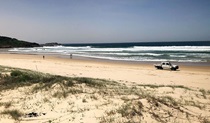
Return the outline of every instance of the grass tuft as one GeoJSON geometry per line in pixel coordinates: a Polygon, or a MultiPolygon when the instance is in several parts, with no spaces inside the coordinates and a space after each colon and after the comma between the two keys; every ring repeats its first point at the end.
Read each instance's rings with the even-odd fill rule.
{"type": "Polygon", "coordinates": [[[12,106],[12,102],[6,102],[2,103],[4,102],[0,102],[0,106],[5,106],[3,107],[8,108],[12,106]]]}
{"type": "Polygon", "coordinates": [[[20,117],[24,114],[17,110],[7,110],[2,112],[1,113],[1,114],[8,115],[9,115],[13,118],[12,119],[16,120],[20,120],[20,117]]]}
{"type": "Polygon", "coordinates": [[[64,91],[60,91],[62,92],[57,92],[52,95],[53,97],[61,99],[59,98],[66,98],[68,95],[68,93],[64,91]]]}
{"type": "Polygon", "coordinates": [[[180,88],[184,89],[191,90],[191,89],[182,85],[161,85],[147,84],[138,84],[138,86],[148,87],[152,88],[156,88],[167,87],[176,88],[180,88]]]}
{"type": "Polygon", "coordinates": [[[135,116],[142,116],[142,113],[143,105],[140,101],[136,101],[132,103],[131,102],[121,106],[118,110],[117,108],[117,112],[121,114],[123,118],[124,117],[131,118],[135,116]]]}
{"type": "Polygon", "coordinates": [[[88,86],[93,87],[105,87],[106,86],[104,82],[102,81],[104,80],[96,79],[82,77],[80,78],[76,78],[74,79],[78,82],[77,83],[81,84],[84,83],[88,86]]]}
{"type": "Polygon", "coordinates": [[[203,89],[198,90],[201,92],[204,99],[208,98],[206,96],[206,94],[209,92],[207,92],[203,89]]]}
{"type": "Polygon", "coordinates": [[[72,78],[65,77],[54,75],[44,74],[37,72],[35,72],[27,70],[12,70],[10,74],[10,76],[0,76],[1,77],[0,80],[1,80],[0,85],[1,85],[0,88],[1,92],[3,90],[12,89],[25,86],[30,86],[34,84],[39,83],[39,86],[37,86],[33,88],[33,92],[37,92],[35,91],[38,90],[49,88],[55,83],[59,83],[62,84],[67,87],[70,87],[74,85],[72,78]]]}
{"type": "Polygon", "coordinates": [[[210,119],[209,121],[207,118],[204,118],[202,122],[203,123],[210,123],[210,119]]]}

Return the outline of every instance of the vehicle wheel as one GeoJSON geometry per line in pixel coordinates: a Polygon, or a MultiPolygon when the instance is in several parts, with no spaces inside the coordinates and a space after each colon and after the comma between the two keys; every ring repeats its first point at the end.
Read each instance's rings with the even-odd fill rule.
{"type": "Polygon", "coordinates": [[[171,70],[176,71],[176,68],[171,68],[171,70]]]}

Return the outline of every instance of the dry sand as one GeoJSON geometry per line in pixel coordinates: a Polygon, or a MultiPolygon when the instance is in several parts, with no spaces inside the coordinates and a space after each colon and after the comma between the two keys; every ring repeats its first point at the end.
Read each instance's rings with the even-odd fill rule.
{"type": "MultiPolygon", "coordinates": [[[[41,113],[46,113],[46,115],[41,115],[38,117],[22,117],[20,122],[24,123],[51,122],[62,123],[71,122],[78,123],[117,122],[128,122],[126,118],[131,118],[133,122],[199,122],[210,120],[210,85],[210,67],[198,66],[180,66],[180,70],[176,71],[164,70],[156,70],[153,66],[153,64],[138,64],[118,62],[111,62],[92,60],[84,60],[60,58],[53,56],[45,56],[44,60],[41,55],[2,54],[0,54],[0,65],[26,69],[58,75],[73,77],[87,77],[114,80],[126,86],[126,88],[120,86],[115,89],[108,89],[103,90],[91,88],[84,84],[79,84],[73,88],[82,90],[84,93],[72,94],[64,98],[55,98],[53,95],[63,89],[59,85],[55,84],[51,91],[39,91],[35,93],[30,93],[36,85],[28,87],[21,87],[17,89],[5,91],[0,93],[0,103],[5,106],[0,106],[0,111],[8,110],[6,105],[11,102],[9,109],[18,109],[25,113],[34,112],[41,113]],[[130,108],[129,116],[122,117],[119,112],[126,111],[126,106],[130,108]],[[139,96],[135,94],[136,92],[141,93],[146,93],[147,97],[142,97],[142,94],[139,96]],[[174,87],[181,84],[182,85],[190,88],[191,90],[185,88],[174,87]],[[178,107],[170,104],[174,101],[179,105],[178,107]],[[151,86],[159,86],[161,87],[154,88],[151,86]],[[160,86],[162,85],[166,85],[166,87],[160,86]],[[134,115],[130,115],[134,111],[134,115]],[[168,101],[171,103],[166,103],[168,101]]],[[[14,120],[5,116],[0,117],[0,122],[14,122],[14,120]]]]}
{"type": "Polygon", "coordinates": [[[60,58],[55,57],[51,56],[45,56],[45,60],[39,55],[31,55],[9,54],[0,54],[0,65],[20,68],[27,69],[58,75],[73,77],[87,77],[96,78],[107,79],[129,83],[145,84],[168,85],[181,85],[189,87],[197,88],[206,89],[210,90],[210,66],[180,66],[180,70],[176,71],[164,70],[156,70],[153,66],[153,64],[137,64],[117,62],[111,62],[87,60],[79,60],[60,58]]]}

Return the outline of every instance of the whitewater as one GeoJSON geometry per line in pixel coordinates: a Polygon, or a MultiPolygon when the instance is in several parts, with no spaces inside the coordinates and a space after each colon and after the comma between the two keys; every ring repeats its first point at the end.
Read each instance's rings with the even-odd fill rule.
{"type": "Polygon", "coordinates": [[[91,58],[106,59],[111,60],[132,61],[166,61],[187,62],[210,62],[210,46],[134,46],[136,45],[130,46],[120,46],[120,43],[118,47],[106,46],[105,45],[101,46],[88,45],[76,46],[72,45],[67,44],[69,45],[55,46],[46,46],[42,47],[26,48],[14,48],[9,50],[9,52],[27,53],[34,54],[55,54],[67,56],[68,55],[73,54],[74,56],[78,56],[91,58]]]}

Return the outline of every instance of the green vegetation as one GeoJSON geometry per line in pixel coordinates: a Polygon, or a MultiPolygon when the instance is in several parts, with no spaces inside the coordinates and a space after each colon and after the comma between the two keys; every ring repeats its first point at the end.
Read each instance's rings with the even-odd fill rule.
{"type": "MultiPolygon", "coordinates": [[[[36,92],[40,90],[47,90],[53,86],[51,85],[57,84],[61,86],[63,88],[62,91],[65,91],[65,88],[69,87],[73,87],[76,84],[84,84],[90,87],[99,88],[105,87],[107,84],[112,85],[117,83],[115,82],[108,81],[100,79],[83,78],[85,77],[79,78],[73,78],[54,75],[45,74],[28,70],[18,69],[19,70],[11,69],[7,69],[8,71],[6,72],[10,72],[10,75],[6,74],[5,75],[1,73],[0,76],[0,91],[17,88],[19,87],[30,86],[34,84],[38,84],[32,90],[32,92],[36,92]]],[[[82,93],[82,91],[75,88],[69,88],[65,93],[82,93]]],[[[0,67],[0,70],[4,70],[3,67],[0,67]]],[[[54,95],[56,98],[56,95],[62,95],[60,94],[56,94],[54,95]]],[[[64,95],[64,92],[62,92],[63,93],[64,95]]]]}
{"type": "Polygon", "coordinates": [[[91,87],[105,87],[105,83],[101,82],[98,81],[102,81],[104,80],[100,80],[98,79],[97,81],[91,78],[88,78],[82,77],[80,78],[75,78],[76,81],[80,84],[85,83],[87,85],[91,87]]]}
{"type": "Polygon", "coordinates": [[[169,96],[164,96],[156,98],[157,101],[162,103],[163,104],[167,105],[178,106],[179,104],[175,99],[169,96]]]}
{"type": "Polygon", "coordinates": [[[126,104],[121,106],[120,108],[116,110],[118,113],[122,115],[122,117],[133,118],[131,117],[138,116],[142,116],[143,104],[139,101],[135,101],[135,103],[130,103],[132,102],[126,103],[126,104]]]}
{"type": "Polygon", "coordinates": [[[198,90],[201,92],[203,97],[206,99],[207,98],[206,95],[208,92],[207,92],[203,89],[198,90]]]}
{"type": "Polygon", "coordinates": [[[210,123],[210,120],[209,120],[205,118],[204,119],[202,122],[203,123],[210,123]]]}
{"type": "Polygon", "coordinates": [[[9,108],[12,104],[12,102],[3,102],[5,103],[1,102],[0,101],[0,106],[4,106],[5,108],[9,108]]]}
{"type": "MultiPolygon", "coordinates": [[[[56,98],[69,101],[69,112],[77,113],[77,110],[72,110],[74,105],[71,101],[70,96],[74,97],[82,101],[85,106],[90,105],[91,101],[100,101],[104,103],[94,106],[99,108],[112,106],[113,108],[109,110],[105,111],[105,115],[100,118],[100,122],[104,123],[119,122],[123,121],[126,122],[141,122],[144,118],[146,114],[152,117],[155,121],[162,122],[172,122],[179,112],[186,120],[189,117],[196,117],[202,122],[208,123],[209,120],[199,116],[195,115],[189,111],[185,106],[190,106],[198,108],[201,110],[205,110],[205,104],[198,102],[199,98],[205,99],[209,99],[209,91],[202,89],[196,91],[186,87],[177,85],[152,85],[148,84],[134,85],[126,86],[117,82],[100,79],[87,78],[83,77],[67,77],[55,75],[46,74],[22,69],[17,69],[5,67],[0,66],[0,92],[5,92],[8,90],[16,89],[20,87],[26,87],[27,89],[25,89],[30,96],[33,96],[33,94],[38,94],[38,92],[43,92],[46,97],[44,96],[40,102],[39,107],[43,103],[47,103],[52,104],[52,111],[57,104],[53,104],[52,99],[56,98]],[[180,99],[174,98],[174,96],[171,92],[164,95],[160,94],[155,94],[159,88],[165,89],[161,87],[169,87],[174,89],[167,89],[176,91],[176,89],[181,90],[185,93],[190,91],[190,94],[196,92],[198,100],[195,100],[190,98],[180,99]],[[113,98],[117,101],[115,102],[111,99],[113,98]],[[29,88],[31,90],[27,90],[29,88]],[[116,119],[120,119],[119,121],[116,119]]],[[[4,102],[0,102],[0,107],[5,109],[0,114],[9,115],[15,120],[19,120],[23,116],[21,112],[17,110],[9,110],[13,109],[17,102],[4,102]]],[[[78,109],[78,112],[84,112],[90,109],[85,107],[85,109],[78,109]]],[[[53,120],[50,119],[49,122],[53,120]]]]}
{"type": "Polygon", "coordinates": [[[9,115],[15,120],[19,120],[22,115],[23,115],[20,111],[16,110],[6,110],[2,112],[0,112],[2,113],[0,114],[9,115]]]}
{"type": "Polygon", "coordinates": [[[176,88],[180,88],[184,89],[191,90],[190,88],[180,85],[161,85],[147,84],[138,84],[138,86],[148,87],[153,88],[167,87],[176,88]]]}
{"type": "Polygon", "coordinates": [[[38,83],[41,85],[38,87],[33,88],[37,90],[49,88],[55,83],[62,83],[66,85],[64,86],[72,86],[73,84],[72,79],[70,78],[60,76],[44,74],[36,72],[23,70],[12,70],[10,74],[11,75],[4,75],[6,76],[1,75],[0,80],[1,78],[0,88],[1,90],[12,89],[19,87],[28,86],[32,86],[30,85],[38,83]]]}
{"type": "Polygon", "coordinates": [[[53,97],[61,99],[59,98],[66,98],[68,95],[68,93],[64,91],[59,92],[61,91],[59,91],[57,92],[52,95],[53,97]]]}
{"type": "Polygon", "coordinates": [[[21,47],[36,47],[40,46],[40,45],[36,43],[32,43],[20,40],[13,38],[2,36],[0,36],[0,48],[6,48],[21,47]]]}

